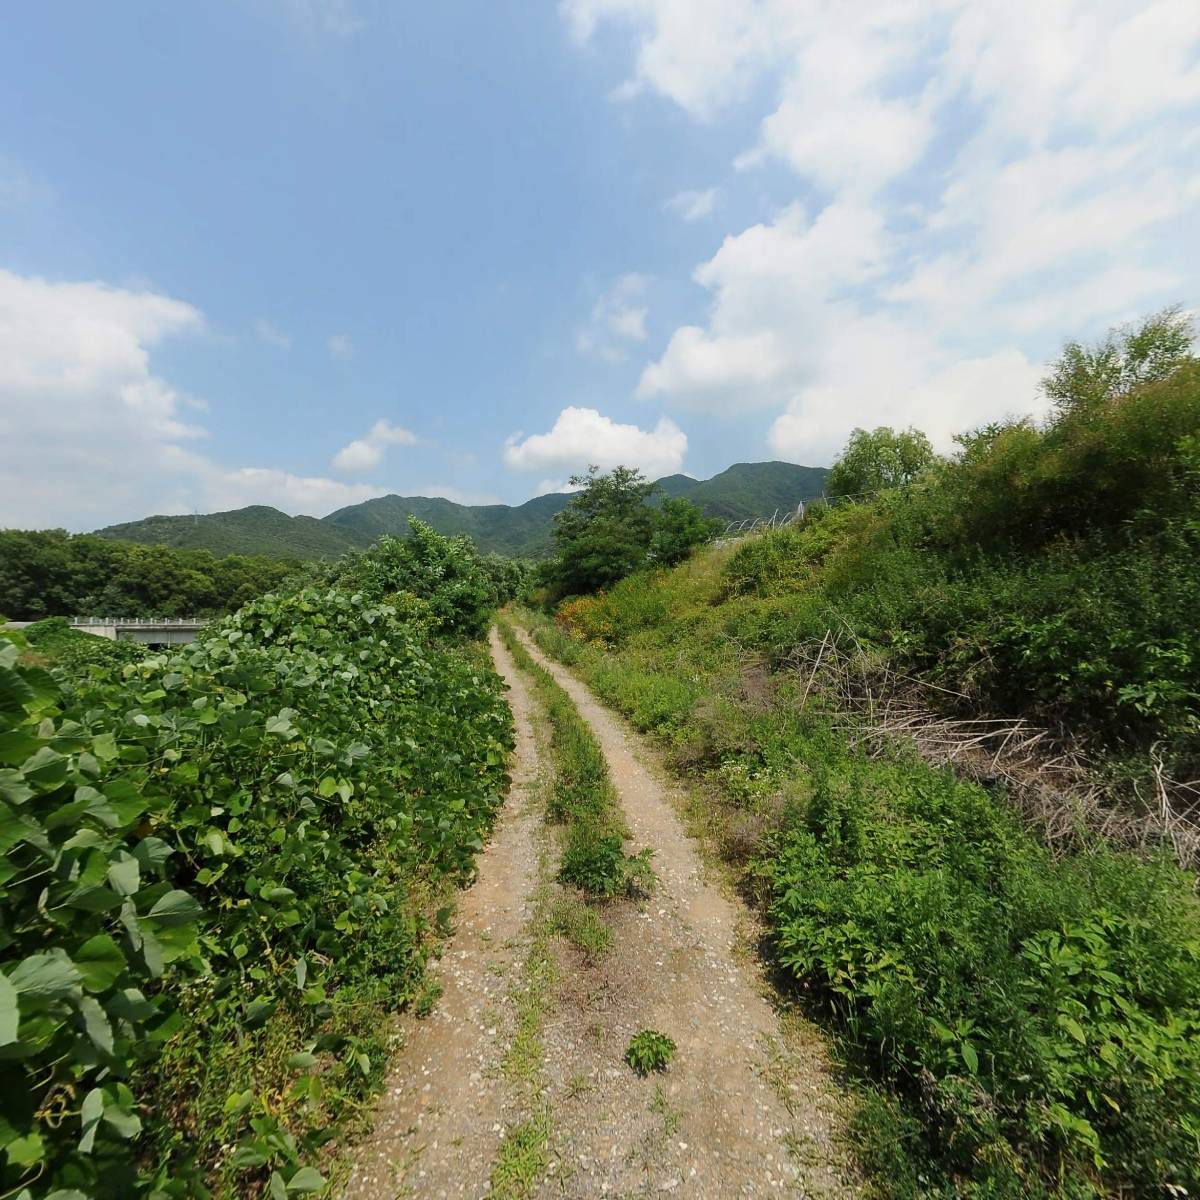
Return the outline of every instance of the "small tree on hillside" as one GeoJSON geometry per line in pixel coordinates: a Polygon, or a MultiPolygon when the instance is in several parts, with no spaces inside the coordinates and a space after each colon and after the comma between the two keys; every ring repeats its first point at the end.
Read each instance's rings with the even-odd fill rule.
{"type": "Polygon", "coordinates": [[[558,552],[557,583],[564,594],[586,593],[607,587],[646,564],[655,514],[644,502],[658,489],[634,468],[619,466],[603,474],[597,466],[590,466],[586,474],[572,476],[570,482],[578,491],[555,519],[553,536],[558,552]]]}
{"type": "Polygon", "coordinates": [[[831,469],[826,489],[829,496],[849,496],[873,493],[910,483],[935,460],[935,456],[926,434],[912,428],[898,432],[888,427],[879,427],[874,430],[855,429],[841,455],[831,469]]]}
{"type": "Polygon", "coordinates": [[[1083,413],[1136,387],[1166,378],[1190,359],[1194,333],[1191,319],[1177,305],[1145,318],[1139,325],[1128,325],[1112,329],[1102,341],[1088,347],[1076,341],[1068,342],[1042,382],[1042,389],[1062,415],[1083,413]]]}
{"type": "Polygon", "coordinates": [[[649,550],[650,559],[658,566],[672,566],[685,560],[697,547],[710,539],[722,527],[719,519],[705,517],[700,509],[685,497],[666,498],[655,515],[649,550]]]}

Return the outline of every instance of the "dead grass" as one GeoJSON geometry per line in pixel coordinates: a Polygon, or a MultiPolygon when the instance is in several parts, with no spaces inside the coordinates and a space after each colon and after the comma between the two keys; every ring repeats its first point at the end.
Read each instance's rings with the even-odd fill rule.
{"type": "Polygon", "coordinates": [[[891,670],[882,656],[867,651],[850,631],[829,631],[821,642],[795,647],[787,661],[804,678],[800,707],[820,696],[851,743],[878,757],[890,752],[897,742],[910,745],[927,763],[952,766],[958,774],[987,785],[1000,785],[1055,852],[1063,853],[1077,845],[1081,837],[1098,835],[1117,847],[1146,851],[1166,847],[1182,867],[1200,867],[1200,780],[1184,783],[1166,778],[1161,759],[1151,755],[1144,782],[1131,784],[1133,795],[1110,784],[1083,746],[1022,719],[946,714],[947,702],[966,697],[891,670]]]}

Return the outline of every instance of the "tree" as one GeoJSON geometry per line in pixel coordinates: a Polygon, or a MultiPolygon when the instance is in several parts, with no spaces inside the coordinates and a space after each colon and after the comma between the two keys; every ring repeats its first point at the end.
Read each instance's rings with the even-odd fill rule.
{"type": "Polygon", "coordinates": [[[1104,339],[1089,347],[1075,341],[1068,342],[1042,382],[1042,389],[1061,415],[1085,414],[1103,404],[1140,386],[1164,379],[1190,360],[1194,334],[1191,319],[1176,305],[1149,316],[1137,325],[1127,325],[1111,329],[1104,339]]]}
{"type": "Polygon", "coordinates": [[[409,535],[402,539],[385,534],[367,553],[347,561],[337,570],[336,583],[343,588],[356,587],[375,600],[387,600],[402,594],[415,599],[432,624],[439,632],[480,637],[486,630],[496,599],[495,589],[469,536],[445,536],[417,518],[409,517],[409,535]]]}
{"type": "Polygon", "coordinates": [[[854,430],[844,450],[832,468],[827,483],[827,494],[831,496],[850,496],[874,493],[910,483],[935,460],[935,456],[926,434],[912,428],[898,432],[888,427],[879,427],[869,432],[860,428],[854,430]]]}
{"type": "Polygon", "coordinates": [[[603,474],[597,466],[590,466],[586,474],[571,476],[571,485],[580,489],[555,519],[553,535],[558,551],[557,582],[562,594],[581,594],[607,587],[646,564],[654,522],[654,512],[644,502],[658,490],[634,468],[619,466],[603,474]]]}
{"type": "Polygon", "coordinates": [[[657,566],[671,566],[683,561],[700,545],[708,541],[722,525],[718,519],[705,517],[699,507],[685,497],[665,498],[655,515],[649,548],[649,557],[657,566]]]}

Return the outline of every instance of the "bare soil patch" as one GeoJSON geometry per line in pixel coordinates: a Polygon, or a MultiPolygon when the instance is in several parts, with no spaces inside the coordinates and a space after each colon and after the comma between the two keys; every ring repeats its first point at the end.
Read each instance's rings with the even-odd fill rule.
{"type": "Polygon", "coordinates": [[[398,1196],[459,1197],[486,1195],[490,1169],[505,1130],[519,1117],[500,1068],[514,1025],[513,992],[524,956],[531,900],[536,885],[540,815],[531,801],[539,765],[531,701],[514,664],[493,631],[490,647],[498,670],[509,685],[517,737],[512,791],[491,840],[479,859],[477,880],[461,897],[455,930],[435,971],[445,991],[432,1014],[422,1021],[406,1014],[397,1018],[405,1043],[393,1062],[376,1116],[373,1134],[359,1147],[354,1169],[344,1195],[347,1200],[393,1200],[398,1196]]]}

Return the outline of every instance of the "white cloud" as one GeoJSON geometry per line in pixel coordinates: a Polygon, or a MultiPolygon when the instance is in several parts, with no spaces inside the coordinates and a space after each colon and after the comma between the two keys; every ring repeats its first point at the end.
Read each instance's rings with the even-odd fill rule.
{"type": "Polygon", "coordinates": [[[327,339],[327,346],[331,357],[337,359],[350,357],[353,353],[354,349],[351,338],[345,334],[334,334],[327,339]]]}
{"type": "Polygon", "coordinates": [[[363,437],[352,441],[337,452],[332,463],[335,469],[348,473],[361,473],[379,466],[388,445],[415,445],[418,440],[415,434],[405,428],[390,424],[386,419],[379,419],[363,437]]]}
{"type": "Polygon", "coordinates": [[[699,220],[712,214],[714,210],[719,190],[715,187],[704,190],[686,190],[678,192],[665,202],[665,208],[674,212],[684,221],[691,222],[699,220]]]}
{"type": "Polygon", "coordinates": [[[0,526],[88,528],[158,512],[188,512],[261,502],[319,514],[385,490],[259,468],[222,466],[193,448],[207,433],[189,417],[206,405],[177,391],[152,368],[151,353],[168,338],[199,334],[205,327],[203,315],[190,304],[152,291],[115,288],[96,282],[53,282],[0,270],[0,526]]]}
{"type": "Polygon", "coordinates": [[[291,336],[270,321],[264,318],[256,320],[255,327],[257,335],[262,342],[273,347],[284,350],[290,350],[293,343],[291,336]]]}
{"type": "Polygon", "coordinates": [[[352,0],[278,0],[284,13],[305,36],[312,39],[322,36],[346,38],[358,33],[365,25],[352,0]]]}
{"type": "Polygon", "coordinates": [[[592,463],[606,470],[619,465],[636,467],[652,478],[679,471],[686,453],[687,437],[668,417],[661,418],[653,430],[645,431],[635,425],[618,423],[594,409],[571,406],[563,409],[549,432],[525,437],[517,433],[507,440],[503,459],[510,468],[519,470],[582,469],[592,463]]]}
{"type": "Polygon", "coordinates": [[[618,278],[611,287],[597,299],[587,326],[576,334],[576,347],[581,353],[592,354],[612,362],[624,361],[630,343],[645,341],[647,336],[646,325],[648,309],[643,301],[649,282],[648,276],[636,273],[628,273],[618,278]]]}
{"type": "Polygon", "coordinates": [[[814,462],[830,456],[854,425],[921,423],[944,446],[951,432],[1010,411],[1039,411],[1036,364],[1068,336],[1082,336],[1161,303],[1192,298],[1200,284],[1200,228],[1193,219],[1200,192],[1200,6],[1193,0],[1013,0],[1005,5],[956,0],[906,0],[854,7],[824,0],[563,0],[563,14],[581,42],[606,21],[631,32],[635,65],[625,95],[655,92],[708,122],[726,107],[766,95],[757,138],[733,164],[745,170],[772,158],[791,168],[805,201],[732,235],[693,275],[712,299],[707,321],[679,326],[641,375],[638,393],[674,406],[737,412],[755,405],[783,406],[768,435],[773,451],[814,462]]]}

